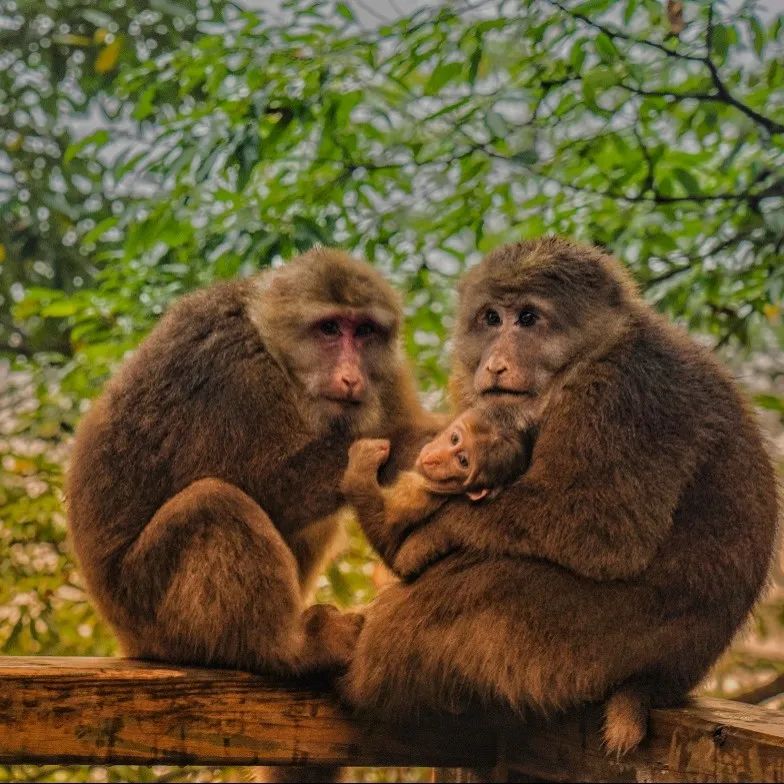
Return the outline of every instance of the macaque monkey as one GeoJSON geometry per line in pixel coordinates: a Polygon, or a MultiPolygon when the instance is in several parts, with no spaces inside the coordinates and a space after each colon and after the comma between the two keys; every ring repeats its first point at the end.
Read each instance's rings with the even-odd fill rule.
{"type": "Polygon", "coordinates": [[[67,483],[70,533],[91,597],[118,635],[123,651],[131,657],[293,674],[340,670],[347,665],[362,618],[321,604],[305,609],[306,595],[337,529],[336,514],[344,503],[338,488],[350,443],[362,436],[390,438],[395,445],[411,427],[427,428],[399,347],[400,306],[395,292],[374,269],[337,250],[317,248],[281,267],[250,279],[219,283],[185,297],[176,303],[110,382],[82,422],[77,433],[67,483]]]}
{"type": "Polygon", "coordinates": [[[390,486],[381,486],[378,481],[378,470],[390,457],[390,441],[383,439],[361,439],[350,446],[348,466],[341,485],[343,494],[356,510],[364,528],[382,529],[383,537],[398,541],[405,536],[409,528],[420,523],[443,505],[451,496],[464,495],[473,501],[494,497],[506,485],[522,474],[527,466],[531,449],[532,428],[515,422],[506,412],[489,409],[471,408],[462,412],[431,440],[423,445],[412,470],[401,471],[390,486]]]}
{"type": "Polygon", "coordinates": [[[457,410],[483,404],[532,418],[538,427],[529,469],[494,498],[477,503],[458,495],[404,535],[372,524],[364,528],[375,547],[405,581],[388,586],[369,608],[348,673],[339,682],[348,703],[390,718],[408,718],[418,710],[460,710],[473,703],[550,712],[608,698],[604,735],[608,752],[621,753],[634,747],[644,737],[648,706],[676,705],[705,675],[746,620],[766,581],[777,529],[777,491],[774,472],[752,412],[728,374],[707,351],[644,304],[622,266],[603,251],[555,237],[501,247],[468,272],[461,281],[450,387],[457,410]]]}

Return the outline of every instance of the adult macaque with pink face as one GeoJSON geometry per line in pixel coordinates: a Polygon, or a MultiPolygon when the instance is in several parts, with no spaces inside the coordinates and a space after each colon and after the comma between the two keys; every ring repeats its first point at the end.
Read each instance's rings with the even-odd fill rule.
{"type": "Polygon", "coordinates": [[[361,435],[401,440],[409,427],[429,429],[398,346],[400,311],[397,295],[376,271],[339,251],[320,248],[255,278],[217,284],[178,301],[105,389],[79,427],[68,478],[69,521],[73,543],[94,602],[114,628],[127,656],[293,674],[346,667],[362,618],[320,604],[305,610],[305,597],[337,528],[336,511],[345,503],[338,489],[349,445],[361,435]]]}

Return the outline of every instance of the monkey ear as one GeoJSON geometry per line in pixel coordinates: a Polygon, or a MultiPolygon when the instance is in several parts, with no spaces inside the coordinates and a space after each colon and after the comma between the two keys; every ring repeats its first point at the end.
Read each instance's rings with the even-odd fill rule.
{"type": "Polygon", "coordinates": [[[466,494],[470,500],[474,501],[478,501],[486,497],[490,492],[488,488],[482,488],[484,489],[473,491],[468,491],[466,494]]]}

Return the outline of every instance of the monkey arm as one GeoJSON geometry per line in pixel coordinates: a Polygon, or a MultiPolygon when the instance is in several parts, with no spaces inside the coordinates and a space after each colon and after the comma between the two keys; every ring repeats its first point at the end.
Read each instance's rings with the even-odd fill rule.
{"type": "Polygon", "coordinates": [[[414,525],[421,522],[432,514],[444,504],[449,496],[436,494],[427,489],[424,477],[415,471],[405,471],[400,473],[398,477],[392,486],[379,488],[383,499],[386,528],[394,531],[397,535],[414,525]]]}
{"type": "Polygon", "coordinates": [[[392,485],[382,487],[378,484],[375,468],[365,471],[351,462],[342,484],[344,495],[354,508],[361,526],[372,545],[388,563],[411,527],[416,525],[433,513],[446,501],[447,496],[439,496],[427,490],[423,476],[413,471],[400,472],[392,485]]]}
{"type": "Polygon", "coordinates": [[[495,554],[533,556],[546,559],[592,579],[626,579],[644,571],[671,530],[673,515],[681,495],[696,469],[702,448],[691,433],[688,419],[667,406],[667,394],[657,394],[623,375],[623,367],[608,370],[568,389],[541,428],[529,472],[493,500],[476,504],[458,498],[426,525],[410,533],[394,560],[400,573],[406,576],[416,573],[416,564],[429,562],[450,549],[458,548],[495,554]]]}
{"type": "Polygon", "coordinates": [[[444,416],[424,414],[415,423],[390,433],[386,458],[373,456],[373,448],[366,438],[354,443],[349,450],[349,463],[341,485],[344,496],[353,506],[366,536],[388,567],[392,568],[392,559],[409,529],[418,524],[439,507],[443,501],[437,495],[426,492],[421,481],[422,477],[411,470],[422,445],[433,437],[444,425],[444,416]]]}

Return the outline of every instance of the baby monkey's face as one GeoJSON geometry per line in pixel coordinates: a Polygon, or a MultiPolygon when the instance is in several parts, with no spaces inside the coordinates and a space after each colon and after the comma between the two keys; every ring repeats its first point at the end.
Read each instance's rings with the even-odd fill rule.
{"type": "Polygon", "coordinates": [[[476,480],[493,439],[490,430],[492,426],[477,412],[470,409],[460,415],[432,440],[424,445],[416,461],[416,468],[427,480],[432,491],[441,494],[466,494],[475,501],[483,498],[491,488],[476,486],[476,480]]]}

